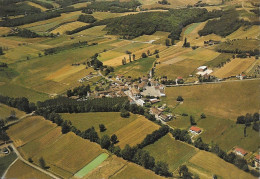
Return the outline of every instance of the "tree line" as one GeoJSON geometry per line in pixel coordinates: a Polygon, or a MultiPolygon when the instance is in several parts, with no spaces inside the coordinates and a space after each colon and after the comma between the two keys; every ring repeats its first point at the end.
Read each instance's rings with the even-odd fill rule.
{"type": "Polygon", "coordinates": [[[81,22],[89,23],[93,23],[97,20],[91,15],[83,15],[83,14],[79,16],[77,20],[81,22]]]}
{"type": "Polygon", "coordinates": [[[84,9],[83,10],[82,12],[85,13],[91,11],[96,11],[107,12],[118,13],[129,12],[136,11],[136,8],[142,4],[138,1],[136,0],[132,0],[130,1],[125,2],[115,1],[95,1],[93,2],[84,9]]]}
{"type": "Polygon", "coordinates": [[[239,124],[245,124],[245,136],[246,134],[246,127],[248,127],[252,125],[252,129],[258,132],[260,131],[260,122],[259,113],[255,112],[257,113],[252,114],[254,115],[248,113],[245,115],[238,116],[237,119],[236,123],[239,124]],[[253,126],[252,124],[253,122],[253,126]]]}
{"type": "Polygon", "coordinates": [[[90,85],[88,84],[87,86],[83,85],[78,87],[76,87],[72,90],[67,90],[67,95],[68,97],[75,96],[84,97],[82,96],[87,96],[87,95],[90,91],[90,85]]]}
{"type": "Polygon", "coordinates": [[[40,35],[30,30],[26,29],[25,29],[15,28],[17,29],[13,29],[13,31],[6,36],[16,36],[28,38],[32,38],[41,37],[40,35]]]}

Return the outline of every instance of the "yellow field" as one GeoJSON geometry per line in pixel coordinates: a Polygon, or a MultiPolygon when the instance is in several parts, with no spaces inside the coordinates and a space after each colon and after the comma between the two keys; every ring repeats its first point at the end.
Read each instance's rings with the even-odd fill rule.
{"type": "Polygon", "coordinates": [[[226,39],[244,39],[248,38],[248,39],[252,38],[253,39],[257,39],[259,36],[260,35],[259,26],[253,25],[255,26],[253,26],[248,29],[247,29],[244,27],[240,27],[239,29],[228,36],[227,35],[226,39]]]}
{"type": "Polygon", "coordinates": [[[194,86],[176,87],[172,87],[166,88],[166,100],[168,105],[172,106],[176,106],[176,99],[178,96],[182,96],[184,100],[184,103],[178,106],[175,110],[175,112],[180,114],[185,113],[199,116],[203,112],[206,114],[222,118],[229,119],[236,121],[237,117],[240,115],[245,115],[247,112],[252,114],[258,111],[260,106],[259,97],[259,88],[260,80],[255,80],[253,81],[236,81],[227,82],[219,84],[211,84],[194,86]]]}
{"type": "Polygon", "coordinates": [[[83,26],[84,26],[89,24],[82,22],[77,21],[69,23],[68,23],[60,26],[52,31],[50,32],[52,33],[58,34],[57,33],[63,34],[67,31],[70,31],[83,26]]]}
{"type": "Polygon", "coordinates": [[[6,176],[6,178],[14,178],[25,179],[32,178],[47,179],[51,179],[51,177],[31,167],[19,160],[17,160],[10,168],[6,176]]]}
{"type": "Polygon", "coordinates": [[[18,147],[23,145],[43,135],[47,132],[56,127],[56,125],[49,121],[47,121],[42,117],[38,116],[34,116],[32,117],[28,117],[20,121],[20,122],[13,126],[8,129],[7,132],[11,139],[12,140],[13,140],[15,145],[18,147]]]}
{"type": "Polygon", "coordinates": [[[61,134],[61,128],[47,120],[37,116],[23,119],[22,121],[12,126],[7,131],[10,137],[18,148],[25,159],[31,157],[35,164],[39,164],[38,162],[40,157],[43,157],[48,167],[50,167],[49,170],[64,178],[68,178],[72,176],[79,170],[95,158],[100,154],[104,152],[97,143],[93,143],[78,136],[71,132],[65,134],[61,134]]]}
{"type": "Polygon", "coordinates": [[[10,112],[13,111],[15,111],[17,119],[18,118],[19,118],[25,115],[25,112],[19,110],[15,108],[10,107],[1,103],[0,104],[0,116],[1,118],[5,118],[10,116],[10,112]]]}
{"type": "Polygon", "coordinates": [[[75,8],[88,7],[86,6],[90,3],[88,2],[85,2],[81,3],[74,4],[71,6],[75,8]]]}
{"type": "Polygon", "coordinates": [[[188,168],[194,168],[198,173],[198,174],[204,178],[207,176],[211,176],[211,178],[213,174],[220,176],[225,179],[232,179],[245,178],[249,179],[254,178],[251,174],[245,172],[239,169],[235,166],[225,161],[214,154],[210,153],[211,152],[199,151],[195,156],[191,158],[188,164],[188,168]]]}
{"type": "Polygon", "coordinates": [[[235,76],[240,74],[244,72],[255,62],[255,58],[251,57],[253,58],[248,58],[242,59],[238,58],[231,60],[232,61],[226,64],[222,67],[216,70],[213,74],[215,76],[219,78],[224,78],[232,76],[235,76]]]}
{"type": "Polygon", "coordinates": [[[129,163],[117,173],[110,178],[115,179],[163,179],[164,177],[157,175],[151,171],[146,169],[136,164],[132,163],[129,163]]]}
{"type": "Polygon", "coordinates": [[[0,27],[0,35],[4,35],[9,33],[10,29],[9,27],[0,27]]]}
{"type": "Polygon", "coordinates": [[[75,34],[80,35],[85,35],[98,36],[102,36],[106,34],[106,33],[107,32],[102,30],[106,27],[104,25],[102,26],[96,26],[82,31],[78,33],[75,34]]]}
{"type": "MultiPolygon", "coordinates": [[[[130,50],[132,53],[136,55],[136,59],[137,61],[140,57],[141,59],[141,54],[143,53],[147,53],[147,52],[149,49],[152,54],[157,48],[160,51],[162,51],[167,48],[166,46],[158,45],[154,45],[150,44],[152,45],[144,45],[148,47],[144,47],[139,50],[135,51],[130,50]]],[[[127,54],[114,58],[110,59],[104,62],[104,65],[113,66],[118,66],[122,65],[122,60],[125,56],[126,59],[129,59],[129,55],[127,54]]]]}
{"type": "Polygon", "coordinates": [[[119,145],[122,150],[124,148],[126,144],[129,144],[131,146],[141,143],[146,136],[146,135],[151,133],[159,128],[159,126],[145,118],[144,116],[140,116],[140,117],[126,126],[122,128],[115,133],[117,136],[119,140],[119,143],[116,145],[119,145]]]}
{"type": "Polygon", "coordinates": [[[33,2],[27,1],[29,2],[26,2],[28,5],[41,9],[41,11],[44,11],[48,10],[44,7],[40,5],[33,2]]]}

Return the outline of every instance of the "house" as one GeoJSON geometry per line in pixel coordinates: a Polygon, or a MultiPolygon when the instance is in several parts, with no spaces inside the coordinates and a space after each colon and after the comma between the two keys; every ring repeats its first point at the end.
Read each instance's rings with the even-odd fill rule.
{"type": "Polygon", "coordinates": [[[151,104],[156,104],[154,103],[160,102],[160,100],[156,98],[154,99],[150,99],[151,104]]]}
{"type": "Polygon", "coordinates": [[[141,95],[139,90],[135,88],[132,88],[131,91],[132,96],[136,99],[142,98],[141,97],[141,95]]]}
{"type": "Polygon", "coordinates": [[[142,82],[146,82],[147,84],[148,80],[148,77],[142,77],[141,80],[142,82]]]}
{"type": "Polygon", "coordinates": [[[122,81],[124,78],[124,76],[122,75],[117,75],[116,78],[117,81],[122,81]]]}
{"type": "Polygon", "coordinates": [[[138,89],[141,90],[145,90],[145,88],[147,85],[147,83],[146,82],[142,82],[138,84],[138,89]]]}
{"type": "Polygon", "coordinates": [[[150,114],[154,115],[156,119],[159,119],[159,115],[163,112],[162,110],[154,107],[150,108],[150,114]]]}
{"type": "Polygon", "coordinates": [[[167,122],[171,120],[172,119],[172,115],[170,114],[167,115],[161,114],[160,113],[159,118],[165,122],[167,122]]]}
{"type": "Polygon", "coordinates": [[[197,68],[197,72],[198,70],[197,75],[199,75],[203,76],[211,74],[213,71],[213,70],[207,68],[207,66],[201,66],[197,68]]]}
{"type": "Polygon", "coordinates": [[[199,127],[193,126],[189,129],[190,132],[194,134],[198,134],[201,133],[201,129],[199,127]]]}
{"type": "Polygon", "coordinates": [[[248,152],[241,148],[235,148],[234,151],[235,154],[240,156],[244,157],[248,152]]]}
{"type": "Polygon", "coordinates": [[[202,72],[206,71],[207,70],[207,66],[201,66],[197,68],[197,71],[202,72]]]}
{"type": "Polygon", "coordinates": [[[260,155],[257,155],[255,158],[255,165],[256,167],[260,167],[260,155]]]}

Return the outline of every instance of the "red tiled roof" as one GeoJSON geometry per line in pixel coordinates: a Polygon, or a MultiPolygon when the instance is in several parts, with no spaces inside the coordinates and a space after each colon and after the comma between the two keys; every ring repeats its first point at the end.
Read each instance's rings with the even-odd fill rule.
{"type": "Polygon", "coordinates": [[[260,160],[260,155],[257,155],[255,158],[255,159],[260,160]]]}
{"type": "Polygon", "coordinates": [[[199,127],[193,126],[189,129],[198,133],[202,131],[201,130],[199,127]]]}
{"type": "Polygon", "coordinates": [[[242,155],[246,155],[247,153],[244,149],[240,148],[235,148],[235,151],[241,153],[242,155]]]}

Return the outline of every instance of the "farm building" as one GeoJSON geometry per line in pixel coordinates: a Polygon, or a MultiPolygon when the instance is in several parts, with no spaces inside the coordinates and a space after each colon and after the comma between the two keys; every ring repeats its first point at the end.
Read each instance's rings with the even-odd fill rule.
{"type": "Polygon", "coordinates": [[[154,116],[158,119],[160,115],[163,111],[160,109],[153,107],[150,109],[150,113],[154,115],[156,115],[154,116]]]}
{"type": "Polygon", "coordinates": [[[214,71],[210,69],[209,70],[207,66],[201,66],[197,68],[197,72],[198,70],[197,75],[201,75],[202,76],[211,74],[211,73],[214,71]]]}
{"type": "Polygon", "coordinates": [[[234,151],[235,154],[243,157],[248,153],[243,149],[241,148],[235,148],[234,151]]]}
{"type": "Polygon", "coordinates": [[[171,120],[172,119],[172,115],[168,114],[168,115],[161,114],[160,113],[159,118],[165,122],[167,122],[171,120]]]}
{"type": "Polygon", "coordinates": [[[154,103],[160,102],[160,100],[156,98],[154,99],[150,99],[151,104],[156,104],[154,103]]]}
{"type": "Polygon", "coordinates": [[[198,73],[199,72],[203,72],[207,70],[207,66],[201,66],[197,68],[198,73]]]}
{"type": "Polygon", "coordinates": [[[135,88],[132,88],[131,91],[132,96],[136,99],[142,98],[141,97],[141,95],[139,90],[135,88]]]}
{"type": "Polygon", "coordinates": [[[199,127],[193,126],[188,130],[192,133],[194,134],[198,134],[202,131],[201,130],[199,127]]]}

